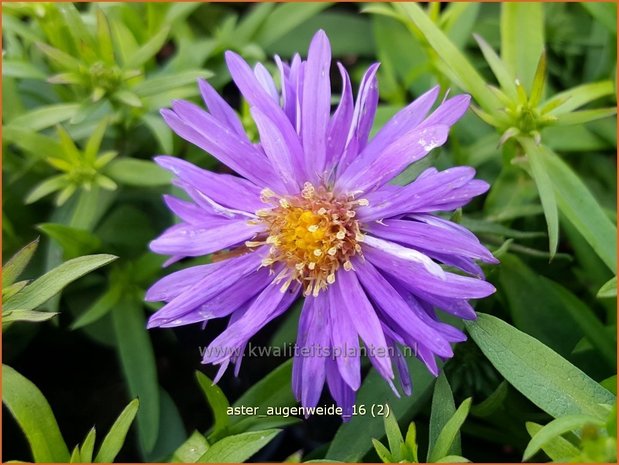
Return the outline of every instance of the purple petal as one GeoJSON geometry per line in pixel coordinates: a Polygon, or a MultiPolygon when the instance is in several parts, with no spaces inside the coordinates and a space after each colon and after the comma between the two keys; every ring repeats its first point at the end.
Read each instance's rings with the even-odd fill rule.
{"type": "Polygon", "coordinates": [[[376,76],[380,64],[376,63],[369,67],[362,79],[354,110],[352,121],[348,135],[346,145],[346,149],[340,161],[338,168],[338,172],[342,172],[351,162],[366,146],[369,134],[371,130],[378,102],[378,86],[376,76]]]}
{"type": "Polygon", "coordinates": [[[301,131],[306,163],[306,171],[312,181],[316,181],[322,176],[326,163],[326,149],[327,129],[329,121],[331,92],[330,85],[330,74],[331,52],[328,39],[324,31],[319,30],[314,36],[310,45],[303,77],[303,88],[301,112],[302,124],[301,131]]]}
{"type": "Polygon", "coordinates": [[[198,167],[182,159],[168,156],[159,156],[154,159],[159,165],[175,174],[181,180],[220,204],[225,206],[250,212],[254,212],[264,206],[260,199],[260,188],[245,179],[226,174],[218,174],[198,167]]]}
{"type": "Polygon", "coordinates": [[[337,405],[342,408],[342,417],[344,422],[348,422],[352,418],[355,399],[355,393],[345,381],[341,377],[336,361],[327,358],[326,369],[326,375],[328,387],[331,394],[337,405]]]}
{"type": "Polygon", "coordinates": [[[299,294],[299,286],[291,287],[285,292],[281,292],[281,283],[271,282],[254,300],[242,316],[219,335],[208,347],[202,362],[206,363],[219,364],[234,355],[234,349],[242,346],[255,334],[269,322],[287,310],[299,294]]]}
{"type": "Polygon", "coordinates": [[[201,256],[210,254],[238,244],[250,239],[263,230],[264,226],[260,225],[249,225],[246,219],[238,220],[224,220],[211,226],[207,224],[193,225],[183,223],[170,227],[157,238],[150,243],[150,249],[156,253],[166,255],[201,256]]]}
{"type": "Polygon", "coordinates": [[[349,76],[345,68],[338,62],[337,64],[342,77],[342,95],[338,106],[329,123],[327,147],[327,158],[328,166],[330,167],[338,162],[344,150],[353,115],[354,106],[353,101],[352,88],[349,76]]]}
{"type": "Polygon", "coordinates": [[[415,212],[419,209],[432,204],[456,189],[464,185],[474,177],[475,173],[474,168],[461,166],[438,172],[434,169],[426,170],[430,173],[424,172],[412,183],[396,190],[391,186],[387,189],[383,189],[367,194],[366,198],[370,206],[359,208],[358,213],[360,220],[367,222],[415,212]]]}
{"type": "Polygon", "coordinates": [[[412,310],[409,305],[395,289],[371,263],[356,260],[355,267],[358,276],[368,294],[381,310],[416,341],[438,354],[445,356],[452,356],[453,352],[449,344],[442,335],[420,317],[418,313],[412,310]]]}
{"type": "Polygon", "coordinates": [[[443,125],[434,126],[412,131],[388,145],[379,157],[364,156],[367,149],[354,160],[342,174],[336,182],[337,189],[344,192],[367,191],[381,186],[393,178],[409,165],[427,155],[431,150],[444,144],[450,127],[443,125]]]}
{"type": "Polygon", "coordinates": [[[465,94],[461,94],[446,100],[425,120],[420,125],[420,127],[428,127],[439,124],[451,126],[463,116],[469,106],[471,98],[470,95],[465,94]]]}
{"type": "Polygon", "coordinates": [[[301,404],[306,407],[313,407],[318,403],[325,379],[325,365],[330,345],[329,299],[326,293],[321,293],[316,297],[307,297],[302,308],[300,325],[305,329],[299,336],[297,343],[300,356],[303,360],[300,369],[300,396],[301,404]],[[305,349],[309,353],[303,353],[305,349]]]}
{"type": "Polygon", "coordinates": [[[475,239],[443,228],[420,222],[405,220],[398,220],[390,219],[380,223],[371,223],[365,227],[366,231],[383,239],[391,240],[418,250],[420,249],[432,251],[447,255],[459,255],[470,258],[478,259],[492,263],[497,261],[488,250],[475,239]]]}
{"type": "Polygon", "coordinates": [[[385,338],[376,312],[360,284],[354,271],[347,271],[340,269],[336,274],[336,281],[331,286],[328,292],[335,292],[334,301],[339,309],[346,312],[354,328],[365,344],[368,350],[368,354],[374,354],[370,359],[383,378],[390,380],[394,378],[385,338]]]}
{"type": "Polygon", "coordinates": [[[257,63],[254,68],[254,74],[256,78],[263,88],[275,102],[279,105],[280,97],[272,77],[268,70],[261,63],[257,63]]]}
{"type": "Polygon", "coordinates": [[[149,300],[168,300],[169,296],[173,296],[176,289],[183,287],[183,291],[171,300],[151,317],[148,327],[158,326],[154,322],[163,315],[169,318],[179,317],[192,311],[204,303],[223,292],[236,282],[256,272],[260,266],[262,259],[268,254],[268,248],[262,247],[255,251],[244,255],[208,265],[198,268],[195,272],[204,271],[204,276],[200,279],[195,280],[194,284],[190,285],[190,281],[194,278],[189,274],[174,278],[165,278],[156,284],[149,292],[149,300]],[[180,282],[176,283],[175,279],[179,278],[180,282]]]}
{"type": "Polygon", "coordinates": [[[425,293],[456,299],[484,298],[493,293],[497,290],[489,282],[473,278],[457,275],[453,273],[445,272],[443,277],[437,276],[431,273],[414,261],[407,260],[382,250],[371,247],[364,247],[364,256],[376,266],[394,276],[406,276],[406,280],[402,283],[415,294],[417,290],[421,290],[425,293]]]}
{"type": "Polygon", "coordinates": [[[330,316],[331,336],[333,355],[336,359],[338,368],[342,377],[354,391],[359,389],[361,381],[360,371],[359,338],[354,326],[353,321],[349,319],[348,314],[340,309],[340,303],[335,292],[328,291],[330,316]]]}
{"type": "Polygon", "coordinates": [[[265,157],[249,143],[237,137],[232,137],[232,131],[222,125],[217,120],[195,105],[188,102],[177,101],[173,103],[174,112],[162,109],[161,114],[166,122],[179,136],[201,148],[244,177],[259,185],[271,187],[276,190],[280,185],[273,171],[265,161],[265,157]]]}
{"type": "Polygon", "coordinates": [[[288,193],[298,193],[300,184],[302,185],[305,179],[304,170],[304,165],[300,162],[303,157],[303,149],[296,135],[289,139],[283,134],[278,126],[256,107],[253,107],[251,112],[260,134],[260,138],[262,146],[270,162],[274,169],[279,175],[288,189],[288,193]]]}
{"type": "Polygon", "coordinates": [[[247,139],[247,136],[240,119],[234,110],[230,106],[207,81],[199,78],[198,83],[203,100],[209,111],[217,120],[221,122],[223,126],[227,126],[231,129],[243,139],[247,139]]]}

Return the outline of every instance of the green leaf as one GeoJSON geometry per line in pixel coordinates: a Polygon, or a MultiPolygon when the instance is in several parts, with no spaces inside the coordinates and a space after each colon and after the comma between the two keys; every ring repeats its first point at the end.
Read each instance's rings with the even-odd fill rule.
{"type": "Polygon", "coordinates": [[[40,134],[37,131],[22,127],[12,125],[8,125],[3,132],[3,136],[4,140],[17,146],[21,149],[33,155],[37,159],[53,156],[58,156],[62,153],[62,148],[59,142],[54,138],[40,134]]]}
{"type": "Polygon", "coordinates": [[[108,433],[105,437],[95,458],[95,462],[102,463],[109,463],[113,462],[123,445],[129,429],[135,418],[139,408],[139,400],[134,398],[125,408],[111,427],[108,433]]]}
{"type": "Polygon", "coordinates": [[[110,312],[114,306],[119,302],[122,294],[122,288],[118,286],[113,285],[87,309],[75,320],[71,326],[71,330],[75,330],[87,326],[97,321],[110,312]]]}
{"type": "Polygon", "coordinates": [[[170,184],[172,176],[169,172],[160,167],[152,161],[129,158],[117,159],[108,164],[105,170],[105,173],[119,183],[131,186],[144,187],[149,187],[166,186],[170,184]]]}
{"type": "Polygon", "coordinates": [[[135,108],[143,108],[143,103],[139,96],[132,92],[124,89],[122,89],[115,92],[114,91],[113,98],[125,104],[135,108]]]}
{"type": "Polygon", "coordinates": [[[390,451],[379,441],[373,438],[372,439],[372,443],[377,454],[383,463],[397,463],[398,461],[394,459],[391,455],[390,451]]]}
{"type": "Polygon", "coordinates": [[[2,401],[16,421],[24,433],[32,451],[34,462],[67,462],[70,458],[69,451],[62,436],[53,413],[46,399],[37,387],[31,382],[12,368],[2,364],[2,401]]]}
{"type": "Polygon", "coordinates": [[[140,97],[146,97],[159,94],[175,88],[189,84],[195,84],[196,80],[199,78],[207,79],[213,76],[213,73],[207,70],[186,70],[170,74],[166,74],[148,79],[132,88],[133,92],[140,97]]]}
{"type": "Polygon", "coordinates": [[[97,39],[97,43],[100,53],[101,58],[109,65],[114,65],[116,60],[115,59],[114,50],[108,20],[104,12],[99,8],[96,9],[97,39]]]}
{"type": "Polygon", "coordinates": [[[485,82],[475,68],[468,60],[449,39],[432,21],[418,4],[412,3],[395,3],[394,6],[410,18],[423,34],[429,43],[450,70],[456,75],[458,79],[463,85],[465,90],[471,93],[480,106],[487,111],[494,111],[498,107],[496,98],[488,88],[485,82]]]}
{"type": "Polygon", "coordinates": [[[617,34],[617,5],[610,2],[607,3],[603,2],[598,3],[580,2],[580,3],[597,21],[601,23],[612,33],[616,36],[617,34]]]}
{"type": "Polygon", "coordinates": [[[261,431],[244,433],[226,437],[215,443],[199,458],[198,463],[204,463],[214,462],[217,463],[233,463],[244,462],[270,442],[280,432],[279,428],[261,431]]]}
{"type": "Polygon", "coordinates": [[[612,278],[601,287],[598,292],[597,295],[598,298],[610,298],[617,297],[617,278],[616,276],[612,278]]]}
{"type": "MultiPolygon", "coordinates": [[[[288,360],[276,368],[246,391],[233,405],[236,406],[252,406],[250,407],[264,406],[275,407],[296,405],[296,402],[292,394],[290,382],[292,374],[292,360],[288,360]]],[[[233,422],[235,421],[233,416],[233,422]]]]}
{"type": "Polygon", "coordinates": [[[64,258],[74,258],[78,256],[88,254],[96,250],[101,247],[101,240],[95,235],[87,230],[75,228],[55,223],[45,223],[37,225],[37,228],[51,238],[58,242],[64,251],[64,258]]]}
{"type": "Polygon", "coordinates": [[[171,462],[186,463],[196,463],[204,453],[208,450],[209,446],[207,439],[202,434],[195,430],[190,437],[174,452],[171,462]]]}
{"type": "Polygon", "coordinates": [[[3,266],[2,275],[2,284],[3,288],[12,285],[24,270],[32,258],[39,244],[39,237],[22,248],[3,266]]]}
{"type": "Polygon", "coordinates": [[[508,384],[504,379],[495,390],[488,397],[478,404],[471,407],[471,415],[481,418],[489,417],[500,409],[503,405],[508,393],[509,388],[508,384]]]}
{"type": "MultiPolygon", "coordinates": [[[[455,404],[450,386],[444,372],[441,372],[435,384],[432,402],[429,430],[429,440],[427,461],[430,461],[430,453],[434,448],[440,434],[449,420],[455,414],[456,410],[455,404]]],[[[454,454],[460,454],[461,452],[459,432],[454,439],[453,443],[448,452],[454,454]]]]}
{"type": "Polygon", "coordinates": [[[466,459],[465,457],[454,455],[448,455],[436,461],[436,463],[470,463],[470,460],[466,459]]]}
{"type": "Polygon", "coordinates": [[[106,254],[99,254],[80,257],[68,261],[55,268],[37,279],[16,295],[4,303],[4,310],[22,309],[27,310],[33,310],[40,306],[59,292],[70,283],[88,273],[115,260],[117,257],[106,254]]]}
{"type": "Polygon", "coordinates": [[[541,55],[535,72],[531,90],[529,98],[529,105],[532,107],[537,107],[542,99],[544,92],[544,88],[546,79],[547,59],[546,53],[544,49],[541,55]]]}
{"type": "Polygon", "coordinates": [[[32,64],[27,62],[8,60],[3,60],[2,72],[4,77],[12,77],[22,79],[32,79],[41,80],[46,79],[47,76],[39,68],[32,64]]]}
{"type": "MultiPolygon", "coordinates": [[[[375,404],[378,399],[389,399],[389,406],[400,422],[410,421],[413,415],[422,408],[426,406],[434,382],[434,378],[423,364],[411,356],[408,361],[411,378],[415,380],[415,395],[408,397],[395,398],[391,389],[380,375],[374,370],[367,376],[357,394],[356,401],[358,405],[364,404],[368,405],[375,404]]],[[[326,455],[327,459],[339,460],[347,462],[359,462],[372,447],[371,438],[382,437],[384,429],[383,420],[378,416],[374,418],[367,415],[356,415],[348,422],[340,426],[332,442],[326,455]]]]}
{"type": "Polygon", "coordinates": [[[173,135],[170,129],[160,117],[150,114],[146,114],[142,116],[142,120],[151,133],[157,140],[162,151],[169,154],[173,152],[173,135]]]}
{"type": "Polygon", "coordinates": [[[558,205],[561,212],[576,228],[599,256],[615,274],[617,270],[617,235],[616,226],[612,223],[584,183],[561,158],[551,150],[542,145],[540,158],[547,173],[552,173],[552,180],[558,205]]]}
{"type": "Polygon", "coordinates": [[[196,370],[196,378],[201,388],[207,399],[209,405],[213,413],[214,421],[212,436],[216,437],[226,429],[230,422],[230,418],[228,414],[227,410],[230,405],[227,398],[220,388],[211,381],[207,376],[196,370]]]}
{"type": "Polygon", "coordinates": [[[538,60],[542,53],[544,46],[544,5],[540,3],[528,2],[509,2],[501,4],[501,55],[504,61],[527,91],[531,91],[534,75],[538,60]]]}
{"type": "MultiPolygon", "coordinates": [[[[579,449],[566,439],[560,436],[551,439],[541,446],[543,451],[555,462],[565,462],[579,454],[579,449]]],[[[542,425],[532,422],[526,422],[526,427],[529,434],[533,437],[542,429],[542,425]]]]}
{"type": "Polygon", "coordinates": [[[80,451],[78,446],[75,446],[71,454],[71,456],[69,462],[70,463],[82,463],[82,460],[80,455],[80,451]]]}
{"type": "Polygon", "coordinates": [[[531,174],[537,186],[547,224],[549,239],[549,251],[552,259],[557,252],[559,233],[559,221],[557,203],[550,174],[546,170],[542,160],[544,155],[540,147],[535,141],[528,137],[518,138],[526,152],[531,168],[531,174]]]}
{"type": "Polygon", "coordinates": [[[83,442],[80,448],[80,459],[85,463],[91,463],[92,461],[94,450],[96,435],[96,429],[94,426],[89,432],[83,442]]]}
{"type": "Polygon", "coordinates": [[[54,62],[64,70],[75,71],[79,71],[81,66],[80,61],[70,55],[59,49],[51,46],[47,44],[39,42],[36,45],[48,58],[54,62]]]}
{"type": "Polygon", "coordinates": [[[126,60],[127,65],[133,68],[139,68],[159,52],[165,43],[167,39],[170,28],[169,26],[164,26],[147,42],[138,49],[130,56],[126,60]]]}
{"type": "Polygon", "coordinates": [[[528,460],[544,446],[550,441],[558,436],[571,431],[582,428],[585,424],[593,424],[599,426],[603,426],[606,422],[595,417],[588,415],[577,414],[564,416],[556,419],[544,426],[534,435],[527,446],[523,455],[523,461],[528,460]]]}
{"type": "Polygon", "coordinates": [[[616,108],[601,108],[599,109],[583,110],[562,114],[554,123],[555,125],[560,126],[579,125],[591,122],[600,119],[606,118],[615,115],[617,112],[616,108]]]}
{"type": "Polygon", "coordinates": [[[541,111],[544,113],[548,112],[552,115],[557,116],[570,112],[592,101],[614,93],[614,83],[611,80],[589,83],[578,86],[556,94],[542,105],[541,111]]]}
{"type": "Polygon", "coordinates": [[[22,290],[29,282],[28,280],[23,280],[3,288],[2,291],[2,300],[5,301],[22,290]]]}
{"type": "Polygon", "coordinates": [[[72,118],[80,107],[80,103],[70,103],[66,104],[55,104],[44,106],[20,115],[14,118],[9,125],[10,128],[17,127],[28,129],[35,131],[40,131],[56,125],[72,118]]]}
{"type": "Polygon", "coordinates": [[[404,444],[404,439],[400,430],[397,419],[391,411],[389,415],[384,415],[383,419],[385,431],[391,453],[391,456],[394,462],[398,462],[404,458],[401,456],[402,448],[404,444]]]}
{"type": "Polygon", "coordinates": [[[52,318],[58,314],[53,312],[41,312],[29,310],[12,310],[8,311],[2,311],[2,324],[17,322],[38,322],[45,321],[52,318]]]}
{"type": "Polygon", "coordinates": [[[445,425],[441,431],[429,455],[429,462],[434,462],[448,455],[463,423],[468,415],[471,404],[471,398],[468,398],[461,404],[453,415],[445,425]]]}
{"type": "Polygon", "coordinates": [[[514,101],[517,99],[517,92],[515,84],[515,76],[510,71],[494,50],[481,36],[474,34],[475,39],[479,46],[486,61],[490,67],[498,82],[502,90],[514,101]]]}
{"type": "Polygon", "coordinates": [[[542,410],[555,417],[559,417],[571,414],[585,414],[605,418],[606,410],[598,404],[611,404],[616,400],[613,395],[573,365],[537,340],[493,316],[478,312],[478,319],[474,322],[465,322],[468,332],[485,355],[506,380],[542,410]]]}
{"type": "Polygon", "coordinates": [[[154,353],[146,327],[146,323],[141,304],[127,295],[112,309],[112,316],[118,351],[124,375],[128,385],[129,397],[140,399],[140,407],[137,417],[137,425],[140,442],[144,451],[149,452],[155,445],[159,429],[160,408],[159,391],[154,353]]]}
{"type": "Polygon", "coordinates": [[[277,6],[268,17],[255,38],[255,42],[264,47],[267,47],[300,25],[326,8],[331,4],[327,2],[315,2],[317,3],[278,4],[277,6]]]}

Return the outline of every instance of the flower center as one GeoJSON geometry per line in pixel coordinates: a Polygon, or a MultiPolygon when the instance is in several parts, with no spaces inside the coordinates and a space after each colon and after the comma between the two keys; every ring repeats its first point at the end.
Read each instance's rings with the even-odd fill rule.
{"type": "Polygon", "coordinates": [[[263,202],[272,204],[272,208],[262,209],[257,212],[258,222],[267,225],[268,236],[263,241],[252,241],[245,243],[249,248],[265,244],[271,245],[269,256],[263,260],[263,266],[270,266],[276,263],[284,263],[286,266],[276,279],[284,282],[281,290],[286,290],[292,281],[300,282],[304,287],[304,295],[316,295],[335,281],[335,273],[342,265],[346,271],[352,269],[350,258],[361,251],[360,243],[363,239],[358,222],[355,218],[355,206],[368,204],[366,199],[355,200],[353,195],[339,196],[321,186],[316,188],[310,183],[305,183],[302,193],[296,196],[279,196],[266,188],[262,193],[263,202]]]}

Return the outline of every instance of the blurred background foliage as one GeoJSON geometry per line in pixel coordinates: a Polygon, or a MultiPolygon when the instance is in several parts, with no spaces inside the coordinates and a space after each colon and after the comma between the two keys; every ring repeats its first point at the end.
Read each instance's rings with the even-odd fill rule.
{"type": "MultiPolygon", "coordinates": [[[[46,461],[303,461],[325,459],[347,461],[493,461],[616,461],[616,76],[616,3],[460,3],[400,4],[42,3],[3,3],[3,155],[2,248],[5,264],[3,276],[3,459],[46,461]],[[173,221],[160,196],[171,191],[170,177],[150,160],[157,153],[173,154],[215,171],[226,171],[213,158],[173,135],[157,113],[175,98],[198,100],[196,78],[206,78],[237,108],[248,131],[253,131],[247,104],[241,100],[224,66],[223,52],[229,48],[276,71],[270,57],[304,53],[313,33],[321,27],[330,37],[334,56],[348,68],[356,86],[367,65],[379,60],[380,101],[375,130],[407,103],[436,83],[453,93],[465,91],[473,95],[473,109],[454,127],[448,145],[407,169],[396,181],[407,184],[428,164],[443,168],[466,163],[493,186],[489,193],[452,217],[474,231],[502,261],[486,271],[499,292],[478,304],[480,321],[466,325],[472,339],[459,345],[437,381],[412,359],[413,396],[397,399],[366,363],[368,374],[358,394],[358,405],[389,404],[393,415],[385,419],[365,414],[342,426],[340,418],[247,417],[226,415],[227,406],[295,406],[290,387],[290,361],[271,357],[247,360],[237,379],[229,372],[216,387],[210,381],[214,368],[199,366],[199,351],[224,324],[146,332],[145,320],[156,307],[143,302],[144,290],[160,276],[163,259],[148,252],[148,242],[173,221]]],[[[258,336],[255,345],[282,345],[294,342],[299,306],[258,336]]],[[[342,85],[334,72],[334,96],[342,85]]]]}

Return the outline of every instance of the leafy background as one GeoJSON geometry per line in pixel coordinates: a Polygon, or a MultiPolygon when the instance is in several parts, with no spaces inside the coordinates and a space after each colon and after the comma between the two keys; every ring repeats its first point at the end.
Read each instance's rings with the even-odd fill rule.
{"type": "MultiPolygon", "coordinates": [[[[616,453],[616,3],[441,4],[298,4],[4,3],[3,8],[3,286],[3,459],[46,461],[305,461],[326,459],[344,461],[564,461],[614,461],[616,453]],[[437,380],[413,359],[414,395],[398,399],[366,363],[357,405],[389,404],[391,416],[358,415],[345,426],[336,417],[258,418],[225,415],[226,405],[291,406],[290,361],[275,357],[246,360],[238,378],[227,373],[217,387],[212,385],[213,368],[199,366],[199,349],[224,327],[220,321],[208,326],[146,331],[145,320],[158,307],[143,303],[144,290],[162,274],[162,259],[148,252],[147,243],[174,220],[163,206],[160,195],[171,190],[169,176],[150,160],[157,153],[175,154],[212,170],[225,171],[213,158],[172,135],[157,114],[175,98],[198,99],[196,77],[207,78],[239,111],[249,132],[255,136],[247,105],[240,99],[224,66],[223,51],[233,49],[250,61],[268,61],[274,53],[288,59],[296,51],[304,52],[318,27],[327,30],[335,56],[348,67],[356,85],[368,64],[378,60],[381,97],[375,128],[433,84],[473,95],[474,109],[454,127],[448,145],[405,171],[396,182],[408,183],[426,166],[472,165],[492,186],[489,193],[452,217],[478,234],[502,263],[485,271],[499,292],[478,304],[479,320],[465,325],[471,340],[461,343],[437,380]]],[[[298,306],[257,336],[255,345],[283,345],[295,340],[298,306]]]]}

